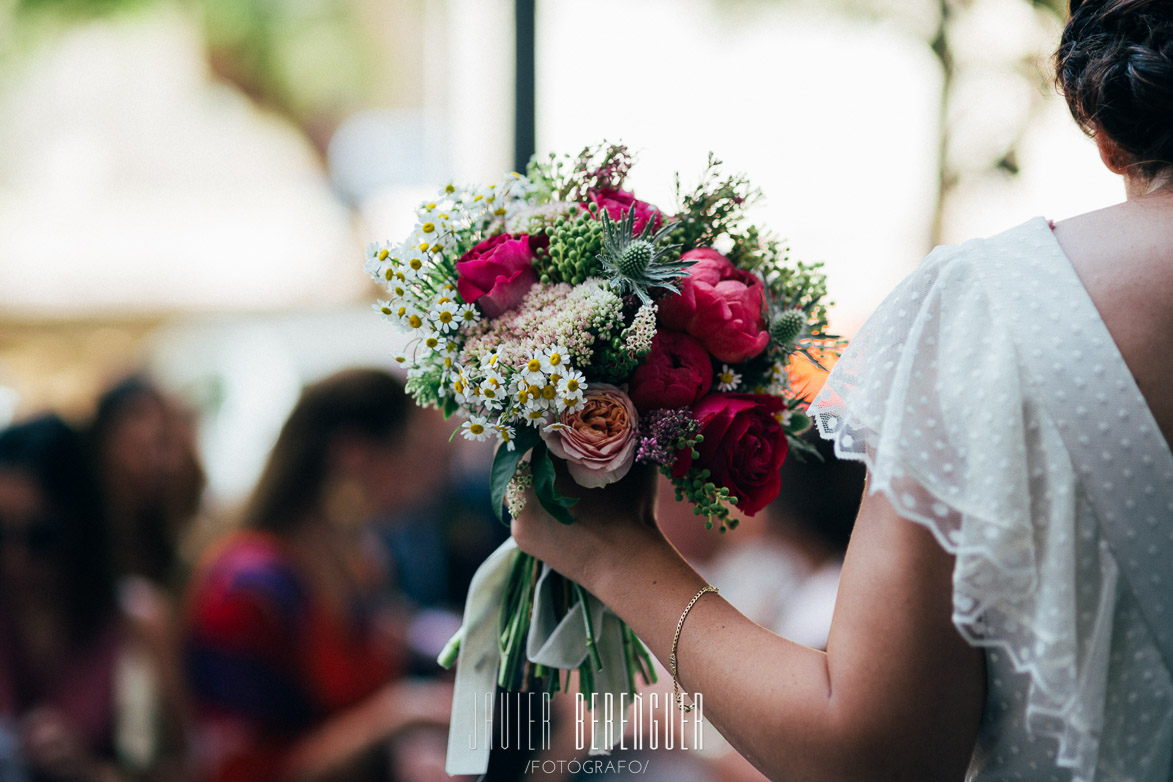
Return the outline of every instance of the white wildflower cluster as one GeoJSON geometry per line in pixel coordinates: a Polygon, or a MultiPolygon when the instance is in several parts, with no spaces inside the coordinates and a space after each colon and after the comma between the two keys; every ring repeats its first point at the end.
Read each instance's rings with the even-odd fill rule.
{"type": "Polygon", "coordinates": [[[553,345],[535,351],[516,369],[505,364],[496,351],[486,355],[477,362],[458,367],[452,385],[457,403],[470,413],[461,428],[461,434],[471,440],[500,439],[512,450],[517,425],[540,427],[556,426],[561,414],[577,412],[584,406],[584,393],[588,386],[584,375],[569,363],[568,352],[564,346],[553,345]]]}
{"type": "Polygon", "coordinates": [[[384,317],[419,339],[413,348],[421,346],[430,351],[443,353],[447,343],[460,328],[476,322],[479,316],[473,306],[460,301],[455,284],[455,261],[466,250],[497,221],[502,221],[522,203],[532,187],[522,175],[511,174],[501,183],[463,189],[451,184],[443,188],[435,200],[423,203],[417,211],[415,227],[402,244],[372,243],[366,251],[365,271],[387,291],[388,298],[377,302],[376,307],[384,317]]]}
{"type": "Polygon", "coordinates": [[[371,243],[365,254],[364,270],[385,289],[387,297],[379,299],[375,306],[382,316],[412,337],[403,353],[395,356],[395,361],[408,370],[409,379],[430,376],[440,382],[430,384],[439,399],[450,395],[460,370],[457,360],[467,328],[480,321],[479,309],[461,300],[457,290],[455,265],[458,258],[521,206],[533,189],[527,179],[513,173],[497,184],[464,188],[449,183],[433,199],[420,205],[416,213],[416,224],[408,237],[401,244],[371,243]]]}

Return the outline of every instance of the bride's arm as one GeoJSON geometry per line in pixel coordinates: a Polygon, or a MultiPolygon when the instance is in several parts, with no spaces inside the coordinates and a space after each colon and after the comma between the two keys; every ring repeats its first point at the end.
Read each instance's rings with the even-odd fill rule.
{"type": "MultiPolygon", "coordinates": [[[[704,714],[739,751],[772,779],[863,780],[877,779],[962,780],[974,743],[984,699],[984,657],[961,638],[950,621],[952,559],[925,528],[900,518],[883,496],[866,494],[846,558],[826,654],[785,640],[747,619],[720,596],[708,593],[696,602],[683,627],[677,651],[679,677],[684,691],[704,693],[704,714]]],[[[589,589],[628,623],[666,666],[681,610],[705,583],[654,526],[651,500],[606,495],[609,490],[589,491],[573,512],[579,521],[567,527],[552,520],[530,503],[512,529],[520,546],[589,589]]]]}

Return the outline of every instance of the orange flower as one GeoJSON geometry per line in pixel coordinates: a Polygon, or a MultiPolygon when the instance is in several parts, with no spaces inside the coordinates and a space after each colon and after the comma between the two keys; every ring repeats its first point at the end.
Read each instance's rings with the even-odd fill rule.
{"type": "Polygon", "coordinates": [[[838,355],[827,350],[814,350],[813,353],[825,369],[821,369],[800,354],[795,354],[789,366],[789,377],[792,390],[797,398],[807,403],[811,401],[823,386],[831,369],[838,360],[838,355]]]}

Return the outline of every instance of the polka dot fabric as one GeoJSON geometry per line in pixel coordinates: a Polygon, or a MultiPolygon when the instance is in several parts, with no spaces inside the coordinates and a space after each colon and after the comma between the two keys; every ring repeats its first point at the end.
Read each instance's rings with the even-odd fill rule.
{"type": "Polygon", "coordinates": [[[1154,635],[1173,632],[1173,605],[1166,605],[1173,560],[1173,457],[1098,313],[1044,219],[1038,218],[998,236],[937,249],[884,302],[847,349],[811,408],[822,435],[834,440],[837,454],[867,462],[873,491],[883,492],[905,517],[928,527],[955,558],[953,623],[970,643],[987,648],[987,703],[969,778],[976,780],[1134,780],[1173,781],[1173,684],[1154,635]],[[1105,537],[1092,497],[1126,533],[1125,567],[1105,537]],[[1151,614],[1169,621],[1146,623],[1137,594],[1151,614]]]}

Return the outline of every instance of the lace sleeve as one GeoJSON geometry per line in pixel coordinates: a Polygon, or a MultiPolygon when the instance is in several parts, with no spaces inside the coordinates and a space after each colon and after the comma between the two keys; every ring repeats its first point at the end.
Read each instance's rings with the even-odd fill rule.
{"type": "MultiPolygon", "coordinates": [[[[1057,738],[1056,762],[1082,780],[1095,776],[1104,732],[1106,694],[1114,670],[1113,625],[1122,612],[1117,567],[1082,493],[1059,431],[1032,391],[1025,361],[1080,360],[1046,354],[1046,333],[1063,326],[1044,321],[1032,335],[1011,334],[996,286],[988,285],[990,245],[977,242],[937,249],[888,297],[848,347],[809,409],[823,437],[833,440],[838,456],[865,461],[870,474],[870,491],[883,493],[903,517],[927,526],[946,550],[955,555],[953,622],[968,642],[1006,656],[1019,673],[1026,673],[1025,722],[1030,734],[1057,738]]],[[[1026,267],[1000,266],[998,273],[1018,276],[1026,267]]]]}

